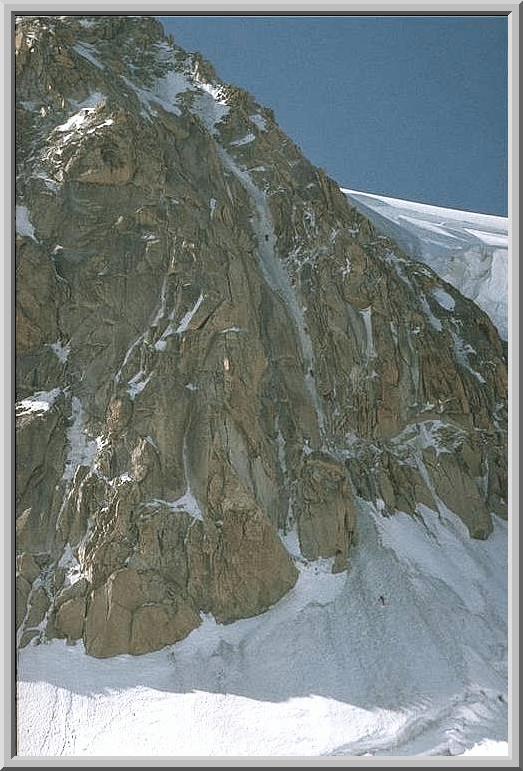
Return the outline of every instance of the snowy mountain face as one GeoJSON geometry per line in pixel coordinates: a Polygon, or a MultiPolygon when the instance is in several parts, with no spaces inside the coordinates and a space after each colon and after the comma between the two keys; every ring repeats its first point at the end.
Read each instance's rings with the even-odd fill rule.
{"type": "Polygon", "coordinates": [[[504,340],[508,340],[508,222],[507,218],[438,207],[350,190],[344,190],[350,203],[375,224],[379,231],[394,239],[409,256],[430,266],[442,279],[456,288],[466,297],[470,298],[489,315],[504,340]]]}
{"type": "Polygon", "coordinates": [[[17,139],[16,279],[17,295],[17,640],[19,652],[19,747],[21,754],[452,754],[506,740],[507,698],[506,667],[507,372],[502,340],[486,313],[428,266],[413,260],[351,204],[333,181],[309,163],[250,94],[220,82],[209,63],[180,49],[152,17],[21,17],[16,27],[17,139]]]}

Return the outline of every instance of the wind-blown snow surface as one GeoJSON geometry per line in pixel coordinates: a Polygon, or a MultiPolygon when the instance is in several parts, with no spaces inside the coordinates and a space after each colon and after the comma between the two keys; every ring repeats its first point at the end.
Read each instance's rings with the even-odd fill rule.
{"type": "Polygon", "coordinates": [[[489,315],[504,340],[508,339],[508,219],[503,217],[444,208],[356,191],[344,189],[347,198],[359,211],[370,219],[382,232],[395,240],[410,256],[427,264],[442,278],[455,287],[465,296],[474,301],[489,315]]]}
{"type": "Polygon", "coordinates": [[[439,514],[424,508],[416,520],[402,513],[385,518],[367,504],[361,505],[359,546],[354,551],[349,574],[332,575],[329,560],[308,563],[300,556],[294,533],[283,539],[301,569],[297,586],[266,614],[222,627],[206,616],[201,626],[180,643],[157,653],[100,660],[86,656],[81,645],[69,646],[61,641],[25,648],[19,654],[18,697],[19,755],[315,755],[452,755],[471,750],[476,754],[507,754],[507,706],[506,593],[507,523],[495,517],[493,534],[485,541],[472,540],[460,520],[443,508],[439,514]]]}

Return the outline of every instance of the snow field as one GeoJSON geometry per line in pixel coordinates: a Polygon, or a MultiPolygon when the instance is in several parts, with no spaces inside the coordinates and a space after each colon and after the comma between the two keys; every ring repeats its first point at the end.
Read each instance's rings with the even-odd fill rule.
{"type": "Polygon", "coordinates": [[[359,541],[348,574],[331,574],[329,559],[308,564],[299,554],[295,533],[283,537],[301,572],[297,584],[281,601],[263,615],[222,626],[206,615],[200,627],[175,646],[139,657],[123,656],[102,660],[87,657],[80,643],[70,647],[60,640],[23,649],[19,655],[18,716],[20,755],[285,755],[455,755],[467,750],[489,754],[504,751],[507,734],[506,615],[506,523],[495,517],[495,531],[487,541],[471,541],[462,523],[450,512],[436,513],[423,507],[417,520],[403,514],[385,518],[368,504],[362,504],[359,541]]]}

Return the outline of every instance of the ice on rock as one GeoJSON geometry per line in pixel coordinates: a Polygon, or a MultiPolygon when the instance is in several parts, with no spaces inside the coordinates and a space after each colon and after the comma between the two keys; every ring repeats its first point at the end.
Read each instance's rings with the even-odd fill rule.
{"type": "Polygon", "coordinates": [[[28,208],[24,205],[16,205],[15,211],[16,233],[22,236],[26,236],[36,241],[35,229],[31,221],[28,208]]]}
{"type": "Polygon", "coordinates": [[[144,372],[145,371],[141,370],[128,382],[128,386],[127,390],[130,396],[131,400],[135,401],[135,399],[146,387],[152,377],[152,373],[146,377],[144,372]]]}
{"type": "Polygon", "coordinates": [[[373,308],[369,307],[360,311],[361,316],[362,316],[365,329],[367,349],[366,355],[368,360],[375,358],[377,356],[374,344],[372,328],[372,309],[373,308]]]}
{"type": "Polygon", "coordinates": [[[241,138],[230,143],[231,146],[241,146],[246,145],[251,143],[256,139],[255,135],[249,132],[248,134],[241,138]]]}
{"type": "Polygon", "coordinates": [[[319,430],[322,435],[325,429],[325,419],[322,402],[318,393],[314,376],[314,350],[307,329],[304,310],[299,304],[288,274],[277,254],[277,241],[270,209],[265,192],[254,183],[248,171],[241,167],[231,155],[222,147],[217,145],[218,152],[225,165],[237,178],[249,196],[254,210],[250,221],[258,242],[258,254],[262,273],[268,285],[284,302],[294,323],[305,367],[305,382],[317,416],[319,430]]]}
{"type": "Polygon", "coordinates": [[[267,123],[266,119],[262,115],[258,114],[254,114],[249,117],[251,121],[260,131],[265,132],[268,130],[267,123]]]}
{"type": "Polygon", "coordinates": [[[176,334],[180,334],[188,330],[190,324],[193,318],[200,307],[204,299],[203,293],[201,293],[198,299],[194,305],[191,310],[186,313],[181,320],[176,330],[176,334]]]}
{"type": "Polygon", "coordinates": [[[444,289],[438,288],[433,290],[432,294],[439,304],[445,309],[451,312],[455,310],[455,302],[451,295],[449,295],[444,289]]]}
{"type": "Polygon", "coordinates": [[[90,44],[84,42],[82,43],[80,42],[73,45],[73,49],[81,56],[92,64],[99,69],[104,70],[105,66],[101,63],[96,54],[96,50],[94,46],[90,44]]]}
{"type": "Polygon", "coordinates": [[[486,382],[484,377],[471,366],[469,355],[477,353],[471,345],[467,343],[456,333],[452,332],[452,336],[456,358],[462,367],[463,367],[467,370],[482,384],[486,382]]]}
{"type": "Polygon", "coordinates": [[[84,408],[81,401],[78,397],[73,396],[71,402],[71,413],[70,424],[67,434],[69,447],[63,477],[64,480],[70,482],[74,477],[76,470],[79,466],[91,466],[95,459],[98,451],[98,446],[96,441],[89,438],[86,432],[85,425],[85,415],[84,408]]]}

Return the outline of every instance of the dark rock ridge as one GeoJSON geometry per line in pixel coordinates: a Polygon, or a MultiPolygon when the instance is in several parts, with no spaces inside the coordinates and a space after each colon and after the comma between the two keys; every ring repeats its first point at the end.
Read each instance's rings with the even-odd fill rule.
{"type": "Polygon", "coordinates": [[[298,571],[280,535],[296,533],[304,560],[331,559],[333,571],[345,570],[357,545],[357,510],[365,500],[390,517],[397,509],[416,516],[418,504],[449,508],[462,518],[473,538],[488,538],[492,512],[506,517],[506,368],[500,339],[488,316],[424,265],[411,261],[349,204],[336,184],[310,162],[248,93],[220,82],[209,64],[177,47],[152,17],[19,17],[16,28],[17,235],[16,239],[17,345],[17,619],[19,644],[51,637],[83,639],[88,653],[99,656],[150,651],[179,640],[199,624],[202,611],[224,623],[264,612],[294,586],[298,571]],[[453,299],[452,313],[440,303],[442,291],[453,299]]]}

